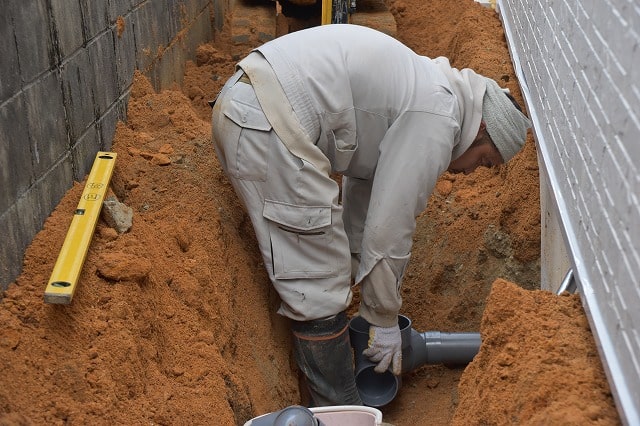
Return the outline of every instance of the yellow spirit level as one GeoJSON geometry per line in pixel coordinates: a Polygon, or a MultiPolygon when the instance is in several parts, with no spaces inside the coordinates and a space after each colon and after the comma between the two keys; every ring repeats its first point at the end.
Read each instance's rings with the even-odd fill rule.
{"type": "Polygon", "coordinates": [[[77,283],[95,228],[114,167],[117,154],[112,152],[98,152],[95,159],[80,200],[54,267],[48,284],[45,291],[44,299],[45,303],[60,304],[70,304],[74,294],[77,283]]]}

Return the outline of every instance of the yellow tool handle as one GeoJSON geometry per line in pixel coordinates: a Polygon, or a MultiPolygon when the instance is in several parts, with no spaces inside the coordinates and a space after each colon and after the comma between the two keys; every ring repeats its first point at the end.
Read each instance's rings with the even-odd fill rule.
{"type": "Polygon", "coordinates": [[[332,22],[332,0],[322,0],[321,22],[321,25],[325,25],[333,23],[332,22]]]}
{"type": "Polygon", "coordinates": [[[355,8],[355,1],[343,0],[322,0],[321,21],[321,25],[334,24],[345,24],[349,23],[350,4],[355,8]]]}
{"type": "Polygon", "coordinates": [[[44,302],[54,304],[70,304],[74,294],[80,273],[82,269],[108,187],[114,167],[117,154],[112,152],[98,152],[95,159],[80,200],[54,267],[48,284],[45,291],[44,302]]]}

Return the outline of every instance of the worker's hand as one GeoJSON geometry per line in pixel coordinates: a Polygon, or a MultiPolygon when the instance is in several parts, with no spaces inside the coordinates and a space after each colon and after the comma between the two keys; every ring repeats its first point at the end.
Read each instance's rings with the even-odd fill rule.
{"type": "Polygon", "coordinates": [[[388,368],[396,376],[401,374],[402,354],[402,346],[400,329],[398,325],[388,328],[371,325],[369,329],[369,335],[368,348],[363,351],[363,354],[369,358],[373,362],[378,363],[374,370],[378,373],[384,373],[388,368]]]}

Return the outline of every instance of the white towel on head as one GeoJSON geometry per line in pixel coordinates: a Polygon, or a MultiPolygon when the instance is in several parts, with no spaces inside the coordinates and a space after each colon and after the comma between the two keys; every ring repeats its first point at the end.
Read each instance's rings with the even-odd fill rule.
{"type": "Polygon", "coordinates": [[[487,78],[486,85],[486,90],[483,99],[482,118],[485,122],[488,133],[499,151],[505,162],[513,158],[522,147],[526,141],[527,129],[531,127],[531,121],[521,112],[516,107],[494,80],[487,78]]]}

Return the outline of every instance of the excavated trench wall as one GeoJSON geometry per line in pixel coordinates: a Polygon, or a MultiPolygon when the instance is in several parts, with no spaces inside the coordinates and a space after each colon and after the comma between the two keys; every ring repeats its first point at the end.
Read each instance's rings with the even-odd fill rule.
{"type": "Polygon", "coordinates": [[[212,39],[214,32],[222,27],[229,0],[51,0],[30,1],[10,0],[4,2],[0,18],[0,166],[0,288],[4,289],[20,272],[24,251],[58,202],[75,181],[81,181],[90,170],[97,151],[110,149],[117,121],[125,119],[129,94],[135,69],[143,70],[158,90],[181,80],[186,60],[193,57],[197,46],[212,39]]]}
{"type": "Polygon", "coordinates": [[[541,173],[543,288],[554,290],[570,266],[577,278],[578,288],[600,350],[621,417],[629,424],[640,424],[640,286],[640,149],[640,32],[640,9],[636,2],[625,0],[542,1],[538,0],[497,0],[517,74],[533,120],[541,173]]]}
{"type": "MultiPolygon", "coordinates": [[[[640,208],[639,183],[640,140],[640,69],[632,65],[640,63],[640,12],[635,4],[627,0],[598,1],[499,0],[497,4],[507,35],[515,65],[532,118],[541,161],[543,216],[543,288],[552,288],[568,266],[573,268],[622,413],[631,424],[639,423],[640,379],[640,289],[640,208]]],[[[74,180],[81,180],[90,169],[96,150],[109,150],[117,120],[124,119],[134,69],[143,70],[158,90],[181,79],[185,60],[193,56],[196,47],[220,29],[231,0],[43,0],[26,2],[7,0],[0,15],[0,238],[0,287],[4,288],[19,274],[25,249],[74,180]]]]}

